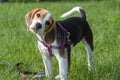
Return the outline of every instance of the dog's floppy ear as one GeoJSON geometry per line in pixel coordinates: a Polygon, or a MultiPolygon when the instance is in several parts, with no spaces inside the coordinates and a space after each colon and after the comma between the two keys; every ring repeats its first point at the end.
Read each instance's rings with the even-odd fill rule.
{"type": "Polygon", "coordinates": [[[32,22],[32,11],[28,12],[25,16],[25,20],[27,25],[27,28],[28,30],[32,22]]]}

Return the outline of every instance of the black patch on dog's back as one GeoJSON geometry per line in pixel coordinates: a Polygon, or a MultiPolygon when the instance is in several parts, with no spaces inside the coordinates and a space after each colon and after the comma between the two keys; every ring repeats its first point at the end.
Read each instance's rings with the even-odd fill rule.
{"type": "MultiPolygon", "coordinates": [[[[82,37],[83,39],[84,34],[89,27],[89,24],[86,22],[87,21],[79,17],[72,17],[70,18],[69,18],[65,20],[61,21],[57,21],[57,23],[60,23],[69,33],[70,31],[70,36],[71,44],[73,44],[75,46],[80,40],[81,42],[82,37]]],[[[60,35],[61,35],[63,41],[63,37],[62,37],[64,33],[62,31],[58,24],[55,25],[57,25],[57,29],[58,29],[60,35]]]]}

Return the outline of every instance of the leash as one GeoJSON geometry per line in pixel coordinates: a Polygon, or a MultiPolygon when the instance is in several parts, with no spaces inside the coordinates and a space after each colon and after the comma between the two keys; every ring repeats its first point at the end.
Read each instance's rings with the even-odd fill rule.
{"type": "Polygon", "coordinates": [[[20,78],[24,79],[28,78],[28,75],[35,75],[29,80],[32,80],[32,78],[35,79],[41,79],[45,77],[45,72],[41,71],[42,72],[34,72],[26,70],[21,70],[20,71],[19,66],[23,64],[24,63],[17,63],[14,68],[10,71],[10,74],[13,70],[14,71],[18,72],[18,74],[20,78]]]}
{"type": "Polygon", "coordinates": [[[69,32],[59,23],[57,23],[59,26],[64,32],[64,41],[61,45],[57,46],[51,45],[46,44],[44,41],[39,40],[38,36],[37,39],[46,47],[47,47],[49,54],[52,58],[53,54],[52,53],[52,48],[57,49],[63,49],[67,47],[69,45],[70,45],[71,42],[70,37],[70,32],[69,32]]]}

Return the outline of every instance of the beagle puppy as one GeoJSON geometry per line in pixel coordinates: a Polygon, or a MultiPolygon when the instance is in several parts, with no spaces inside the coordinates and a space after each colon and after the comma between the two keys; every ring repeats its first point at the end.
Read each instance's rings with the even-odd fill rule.
{"type": "Polygon", "coordinates": [[[34,33],[36,35],[38,42],[38,47],[42,56],[45,67],[45,71],[46,77],[47,77],[51,78],[52,74],[52,57],[54,56],[58,60],[59,68],[59,74],[54,78],[62,80],[67,80],[68,73],[70,66],[70,58],[71,48],[72,48],[76,45],[81,41],[84,43],[85,49],[87,53],[88,63],[88,69],[91,70],[93,69],[93,37],[92,32],[88,23],[86,20],[86,15],[84,11],[81,7],[74,7],[74,8],[67,12],[62,15],[61,17],[65,17],[70,15],[75,12],[77,12],[81,14],[81,17],[71,17],[67,19],[61,21],[57,21],[55,22],[50,12],[47,10],[39,8],[33,10],[27,13],[25,17],[26,22],[27,26],[27,29],[34,33]]]}

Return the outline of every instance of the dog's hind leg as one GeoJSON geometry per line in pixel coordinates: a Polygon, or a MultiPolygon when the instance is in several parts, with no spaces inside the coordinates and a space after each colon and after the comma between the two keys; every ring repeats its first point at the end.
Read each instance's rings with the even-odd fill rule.
{"type": "Polygon", "coordinates": [[[83,44],[84,42],[86,53],[87,51],[88,63],[88,69],[91,71],[93,71],[94,62],[93,59],[93,43],[92,36],[87,37],[89,36],[85,36],[83,39],[83,44]]]}

